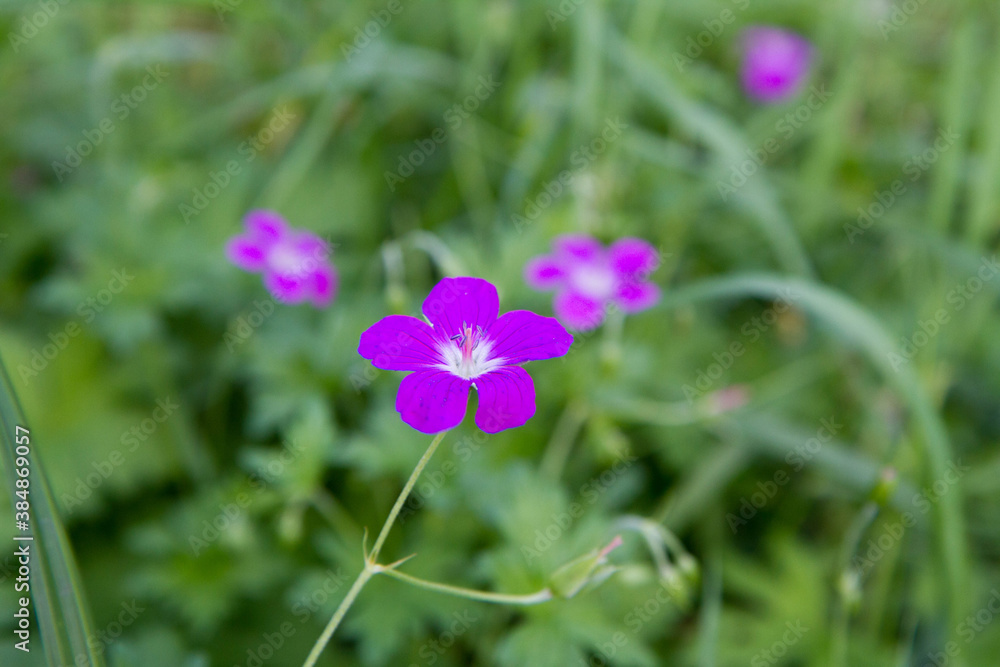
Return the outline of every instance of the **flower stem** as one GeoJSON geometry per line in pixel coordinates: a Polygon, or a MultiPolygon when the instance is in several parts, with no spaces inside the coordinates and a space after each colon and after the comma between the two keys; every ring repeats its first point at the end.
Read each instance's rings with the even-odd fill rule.
{"type": "Polygon", "coordinates": [[[375,563],[383,545],[396,519],[416,482],[448,431],[437,434],[417,464],[403,489],[397,499],[382,529],[377,538],[368,558],[369,562],[375,563]]]}
{"type": "Polygon", "coordinates": [[[406,574],[395,569],[383,569],[382,572],[389,576],[422,588],[479,601],[526,606],[538,604],[551,600],[553,595],[550,589],[546,588],[530,594],[507,594],[495,593],[454,586],[426,580],[406,574]]]}
{"type": "Polygon", "coordinates": [[[447,432],[437,434],[417,464],[397,499],[378,536],[371,552],[366,554],[364,568],[338,607],[335,613],[307,657],[303,667],[313,667],[339,625],[361,590],[374,575],[381,572],[389,574],[393,571],[387,568],[392,566],[380,566],[375,562],[393,525],[418,478],[438,447],[447,432]]]}
{"type": "Polygon", "coordinates": [[[557,423],[542,459],[540,466],[542,473],[555,481],[560,477],[573,446],[575,440],[588,416],[588,409],[582,401],[575,400],[568,405],[557,423]]]}
{"type": "Polygon", "coordinates": [[[303,667],[313,667],[343,618],[363,587],[375,573],[366,565],[337,609],[334,615],[310,652],[303,667]]]}

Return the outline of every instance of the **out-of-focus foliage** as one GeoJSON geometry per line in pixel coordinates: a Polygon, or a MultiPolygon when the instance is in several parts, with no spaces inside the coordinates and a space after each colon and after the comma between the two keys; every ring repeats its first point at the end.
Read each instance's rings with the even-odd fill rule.
{"type": "MultiPolygon", "coordinates": [[[[215,2],[10,2],[1,7],[0,108],[0,345],[71,537],[101,652],[111,666],[300,665],[360,568],[363,531],[376,532],[429,439],[402,424],[393,407],[400,374],[375,370],[355,353],[360,332],[386,313],[417,313],[423,297],[442,275],[477,275],[497,284],[503,308],[552,313],[549,298],[524,286],[521,267],[562,232],[644,237],[660,249],[664,306],[579,336],[566,359],[531,363],[539,411],[525,427],[487,437],[469,420],[445,438],[386,545],[387,560],[418,554],[403,570],[436,581],[508,593],[536,592],[559,566],[611,540],[627,514],[661,519],[699,562],[702,576],[681,594],[665,586],[640,535],[630,531],[610,560],[623,568],[598,588],[536,607],[516,608],[451,598],[379,576],[364,590],[319,664],[340,666],[479,665],[925,665],[953,640],[965,665],[995,665],[1000,629],[987,606],[998,585],[1000,390],[996,271],[992,263],[1000,220],[1000,28],[991,2],[540,2],[528,1],[215,2]],[[225,263],[222,248],[248,209],[266,206],[330,240],[341,292],[328,310],[276,305],[258,279],[225,263]],[[758,106],[745,99],[737,77],[740,28],[756,23],[780,24],[812,39],[818,58],[808,89],[782,106],[758,106]],[[750,271],[821,283],[852,309],[825,312],[794,289],[766,295],[738,289],[750,271]],[[882,469],[898,471],[896,492],[870,523],[869,497],[882,469]],[[731,294],[672,302],[684,290],[728,275],[731,294]],[[866,321],[881,326],[897,357],[865,355],[866,321]],[[737,383],[746,387],[747,405],[715,415],[717,392],[737,383]],[[957,482],[935,477],[934,450],[958,471],[957,482]]],[[[12,546],[0,550],[0,610],[14,609],[12,546]]],[[[0,665],[44,664],[13,649],[11,616],[3,612],[0,665]]],[[[13,512],[1,505],[0,536],[13,534],[13,512]]]]}

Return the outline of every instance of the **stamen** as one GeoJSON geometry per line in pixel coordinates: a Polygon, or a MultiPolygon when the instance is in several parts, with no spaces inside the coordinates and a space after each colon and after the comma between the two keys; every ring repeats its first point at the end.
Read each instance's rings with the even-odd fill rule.
{"type": "Polygon", "coordinates": [[[465,327],[464,332],[463,339],[460,344],[463,350],[463,361],[471,361],[472,357],[473,343],[472,327],[465,327]]]}

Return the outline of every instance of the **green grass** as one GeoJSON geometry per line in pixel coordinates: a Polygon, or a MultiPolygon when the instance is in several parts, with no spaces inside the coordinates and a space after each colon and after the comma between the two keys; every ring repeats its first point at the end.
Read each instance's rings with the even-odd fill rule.
{"type": "MultiPolygon", "coordinates": [[[[0,155],[0,351],[10,379],[0,400],[7,485],[13,422],[32,429],[37,550],[32,654],[15,652],[10,614],[1,617],[0,664],[68,664],[87,651],[94,666],[248,665],[301,665],[362,565],[362,535],[377,531],[429,439],[401,423],[393,405],[401,374],[372,370],[356,351],[360,332],[386,313],[413,313],[442,275],[476,275],[498,285],[502,307],[551,314],[551,298],[524,285],[522,267],[561,233],[644,237],[662,251],[660,306],[577,339],[568,358],[529,364],[538,394],[538,414],[522,428],[484,437],[469,420],[444,439],[383,548],[385,563],[416,553],[400,571],[429,581],[511,595],[536,593],[560,566],[611,541],[624,515],[654,518],[679,538],[701,569],[666,601],[661,554],[631,531],[610,560],[622,568],[600,586],[569,599],[521,608],[469,601],[377,576],[363,589],[318,665],[405,665],[619,665],[924,665],[954,641],[953,665],[992,665],[1000,648],[1000,625],[983,612],[998,581],[1000,396],[999,279],[987,271],[1000,237],[999,23],[988,2],[936,3],[880,3],[740,2],[407,2],[309,3],[220,3],[57,3],[38,31],[18,41],[42,3],[4,3],[0,155]],[[227,265],[221,248],[254,207],[270,207],[331,241],[342,286],[331,308],[280,307],[257,320],[268,295],[258,278],[227,265]],[[818,52],[810,84],[829,89],[829,99],[790,126],[811,93],[774,107],[753,105],[739,87],[739,30],[753,23],[782,24],[811,38],[818,52]],[[778,147],[745,183],[723,197],[734,169],[772,139],[778,147]],[[727,9],[735,19],[681,68],[676,57],[727,9]],[[593,160],[578,155],[610,120],[626,126],[593,160]],[[386,181],[440,127],[445,134],[400,183],[386,181]],[[747,405],[713,415],[715,391],[744,385],[747,405]],[[470,113],[456,115],[483,77],[500,82],[470,113]],[[842,427],[806,458],[800,455],[830,418],[842,427]],[[876,203],[885,209],[862,229],[858,211],[876,203]],[[566,170],[573,181],[548,203],[548,192],[566,170]],[[178,404],[166,419],[153,419],[158,400],[178,404]],[[96,143],[77,166],[69,155],[82,142],[96,143]],[[151,67],[167,75],[138,92],[151,67]],[[378,36],[349,50],[365,25],[378,36]],[[783,645],[789,623],[809,628],[783,645]],[[957,137],[941,151],[933,147],[941,132],[957,137]],[[586,511],[568,523],[562,518],[576,502],[586,511]],[[953,484],[950,465],[971,467],[953,484]],[[734,342],[744,351],[722,364],[734,342]]],[[[10,546],[0,549],[0,609],[15,609],[16,597],[10,546]]],[[[0,503],[0,536],[14,534],[13,508],[0,503]]]]}

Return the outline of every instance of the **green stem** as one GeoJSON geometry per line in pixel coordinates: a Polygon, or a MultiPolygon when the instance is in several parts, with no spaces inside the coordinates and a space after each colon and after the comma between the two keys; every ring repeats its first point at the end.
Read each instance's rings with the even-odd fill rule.
{"type": "Polygon", "coordinates": [[[334,615],[310,652],[303,667],[313,667],[337,628],[363,587],[375,573],[366,565],[337,609],[334,615]]]}
{"type": "Polygon", "coordinates": [[[422,472],[433,455],[447,432],[446,431],[436,435],[426,451],[418,462],[406,484],[397,499],[378,537],[368,558],[368,562],[375,563],[393,525],[404,504],[422,472]]]}
{"type": "Polygon", "coordinates": [[[409,575],[394,569],[381,569],[380,571],[389,576],[422,588],[479,601],[526,606],[538,604],[551,600],[553,595],[550,589],[546,588],[531,594],[503,594],[464,588],[426,580],[409,575]]]}
{"type": "Polygon", "coordinates": [[[380,551],[393,525],[418,478],[448,431],[436,435],[414,469],[389,514],[378,536],[371,552],[365,555],[365,566],[332,617],[306,659],[303,667],[313,667],[339,625],[361,590],[374,575],[380,572],[391,573],[389,569],[376,563],[380,551]]]}
{"type": "Polygon", "coordinates": [[[588,416],[587,406],[577,399],[568,405],[557,423],[552,436],[541,461],[540,468],[542,474],[554,480],[558,480],[562,473],[576,437],[588,416]]]}

